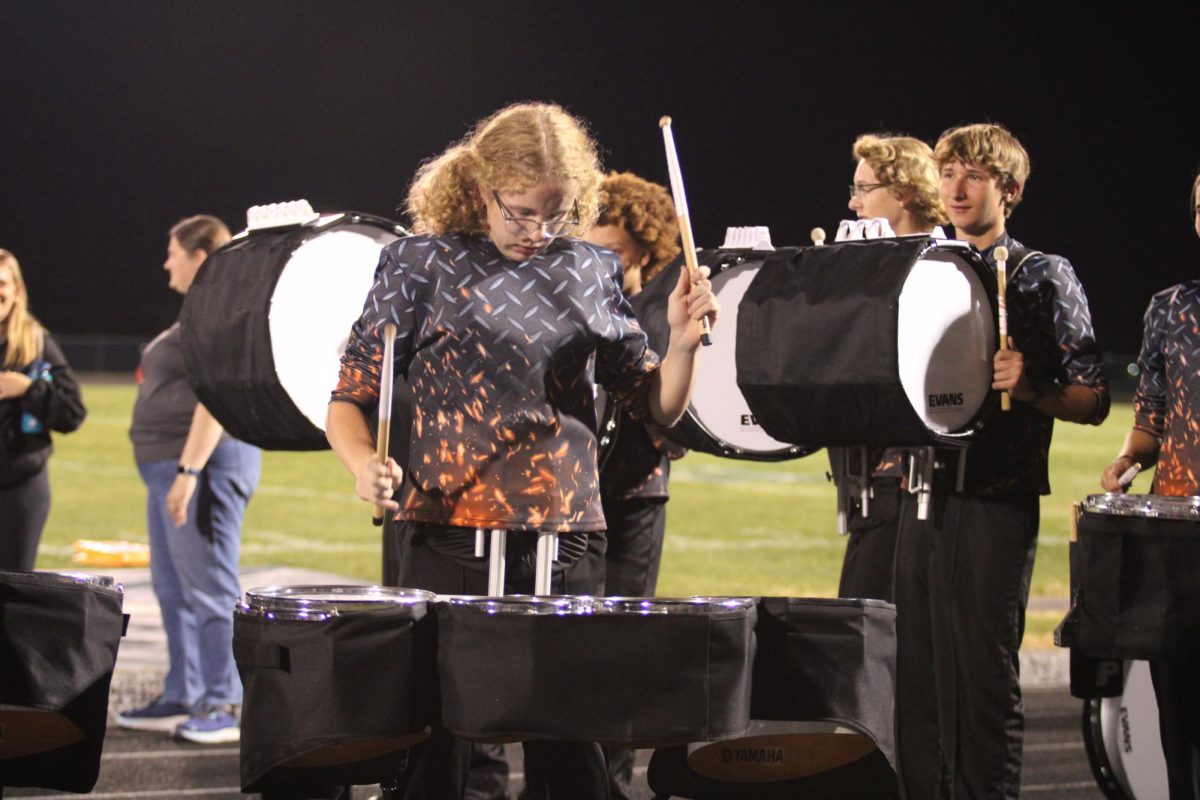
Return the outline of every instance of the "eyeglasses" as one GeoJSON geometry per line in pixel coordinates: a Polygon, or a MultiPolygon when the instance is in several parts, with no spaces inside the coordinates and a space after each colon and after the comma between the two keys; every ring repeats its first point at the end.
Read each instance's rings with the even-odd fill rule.
{"type": "Polygon", "coordinates": [[[526,218],[516,217],[509,208],[505,205],[497,191],[493,190],[492,194],[505,220],[508,232],[514,235],[518,234],[532,236],[540,230],[544,233],[547,238],[557,238],[565,236],[572,232],[580,224],[578,200],[574,202],[571,214],[571,218],[554,220],[542,221],[526,218]]]}
{"type": "Polygon", "coordinates": [[[888,184],[880,183],[875,183],[871,184],[853,184],[848,186],[850,199],[864,199],[867,194],[879,188],[885,187],[888,184]]]}

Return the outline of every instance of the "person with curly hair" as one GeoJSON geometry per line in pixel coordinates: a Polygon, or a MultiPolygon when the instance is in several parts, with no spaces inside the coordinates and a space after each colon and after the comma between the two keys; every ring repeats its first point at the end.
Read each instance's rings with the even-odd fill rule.
{"type": "Polygon", "coordinates": [[[65,433],[76,430],[87,415],[74,374],[57,343],[28,310],[28,293],[17,258],[10,252],[0,248],[0,571],[29,571],[34,568],[39,542],[50,511],[50,486],[47,465],[52,449],[50,430],[65,433]]]}
{"type": "MultiPolygon", "coordinates": [[[[474,556],[475,530],[509,530],[506,589],[526,593],[533,591],[535,532],[557,532],[560,551],[552,579],[555,593],[596,594],[603,588],[604,519],[597,471],[595,385],[598,380],[637,417],[672,426],[687,406],[700,345],[700,318],[715,320],[720,309],[705,273],[681,269],[669,306],[670,346],[662,357],[652,351],[621,292],[621,267],[616,255],[569,235],[590,228],[599,216],[601,178],[597,148],[581,121],[554,104],[524,103],[507,107],[477,124],[468,136],[418,170],[407,203],[417,234],[385,246],[361,318],[354,324],[328,411],[327,436],[336,455],[354,476],[358,497],[389,510],[403,523],[400,584],[444,594],[483,594],[487,585],[487,559],[474,556]],[[380,378],[386,368],[405,376],[414,398],[408,469],[378,461],[367,418],[378,404],[380,378]],[[383,332],[387,321],[397,325],[394,364],[382,364],[383,332]]],[[[525,742],[526,781],[531,798],[607,798],[603,754],[591,742],[525,742]]],[[[406,796],[458,798],[464,794],[466,749],[440,729],[410,761],[406,796]]]]}
{"type": "MultiPolygon", "coordinates": [[[[670,462],[687,451],[666,441],[657,427],[636,421],[623,408],[617,407],[607,417],[617,416],[616,436],[607,453],[601,455],[600,489],[607,529],[605,593],[610,596],[645,597],[655,595],[665,529],[670,462]]],[[[623,270],[622,291],[630,299],[681,252],[675,207],[666,189],[629,172],[611,172],[601,184],[602,206],[597,223],[586,235],[584,240],[611,250],[621,259],[623,270]]],[[[611,797],[615,800],[632,799],[633,750],[612,746],[606,748],[611,797]]]]}
{"type": "MultiPolygon", "coordinates": [[[[852,153],[856,166],[850,190],[849,208],[861,219],[884,219],[895,235],[944,235],[937,226],[947,224],[948,218],[938,192],[938,175],[931,148],[925,143],[912,137],[887,134],[863,134],[854,141],[852,153]]],[[[864,517],[856,501],[847,511],[848,538],[839,585],[839,597],[893,600],[893,566],[903,469],[903,450],[885,449],[871,453],[870,498],[869,514],[864,517]]],[[[830,456],[836,460],[857,457],[848,449],[842,456],[830,456]]]]}
{"type": "Polygon", "coordinates": [[[938,192],[938,177],[931,148],[924,142],[912,137],[887,134],[864,134],[854,141],[852,152],[857,164],[849,190],[850,196],[848,206],[861,219],[886,219],[895,235],[908,235],[934,232],[935,226],[948,224],[949,220],[938,192]]]}

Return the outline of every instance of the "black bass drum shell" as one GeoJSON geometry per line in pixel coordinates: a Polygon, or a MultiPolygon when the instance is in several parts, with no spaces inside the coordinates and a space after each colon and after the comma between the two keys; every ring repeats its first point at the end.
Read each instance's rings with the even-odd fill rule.
{"type": "Polygon", "coordinates": [[[902,237],[777,250],[769,254],[742,301],[739,313],[736,356],[738,385],[762,428],[778,440],[811,446],[922,446],[934,444],[965,444],[973,439],[996,404],[996,393],[991,390],[992,361],[996,348],[996,285],[990,268],[977,251],[965,243],[928,237],[902,237]]]}
{"type": "Polygon", "coordinates": [[[395,221],[356,212],[323,216],[317,224],[248,232],[212,253],[201,267],[185,298],[180,317],[183,352],[189,380],[199,399],[232,436],[268,450],[317,450],[329,448],[324,433],[325,407],[337,380],[338,361],[371,287],[382,248],[405,233],[395,221]]]}

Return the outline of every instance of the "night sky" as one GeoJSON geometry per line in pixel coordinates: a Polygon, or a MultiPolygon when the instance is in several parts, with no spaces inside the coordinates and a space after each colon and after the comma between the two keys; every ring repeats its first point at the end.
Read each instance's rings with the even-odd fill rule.
{"type": "Polygon", "coordinates": [[[1100,13],[1093,4],[963,4],[909,12],[898,3],[610,2],[251,2],[0,0],[0,246],[15,252],[27,273],[34,311],[55,332],[151,335],[174,319],[180,304],[161,269],[167,228],[184,215],[213,212],[240,230],[247,206],[304,197],[321,211],[354,209],[392,217],[418,164],[464,134],[470,123],[512,100],[556,101],[590,122],[609,166],[667,182],[658,117],[671,114],[698,244],[717,246],[727,225],[769,224],[776,245],[804,245],[814,224],[832,231],[844,216],[852,139],[867,131],[898,131],[931,140],[952,124],[989,120],[1008,125],[1030,150],[1035,169],[1009,229],[1025,244],[1072,259],[1088,293],[1101,340],[1112,351],[1136,352],[1142,314],[1151,292],[1195,275],[1200,253],[1186,201],[1200,156],[1195,72],[1200,3],[1167,13],[1148,3],[1100,13]]]}

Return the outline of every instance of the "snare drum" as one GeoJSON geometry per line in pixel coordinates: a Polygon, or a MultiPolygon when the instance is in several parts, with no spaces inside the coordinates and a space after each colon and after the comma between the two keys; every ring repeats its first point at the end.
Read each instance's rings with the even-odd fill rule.
{"type": "Polygon", "coordinates": [[[80,573],[0,573],[0,657],[4,678],[0,682],[0,786],[32,786],[76,792],[90,792],[97,781],[107,722],[108,694],[124,625],[122,587],[111,578],[80,573]]]}
{"type": "Polygon", "coordinates": [[[1120,494],[1090,495],[1082,505],[1077,521],[1078,540],[1072,552],[1072,581],[1074,646],[1089,657],[1122,659],[1189,658],[1200,656],[1200,498],[1120,494]]]}
{"type": "MultiPolygon", "coordinates": [[[[770,461],[786,460],[808,455],[811,450],[778,440],[765,433],[736,385],[735,354],[737,348],[739,304],[763,263],[764,253],[750,250],[717,249],[698,253],[700,265],[710,267],[713,290],[721,305],[722,315],[719,330],[697,364],[692,400],[683,418],[665,435],[681,446],[735,459],[770,461]]],[[[665,354],[668,345],[667,300],[678,281],[681,257],[655,277],[631,302],[655,352],[665,354]]]]}
{"type": "Polygon", "coordinates": [[[379,783],[394,776],[402,764],[405,748],[426,738],[435,713],[436,679],[434,633],[426,608],[435,595],[424,591],[372,586],[274,586],[250,590],[235,612],[234,651],[244,688],[241,745],[241,778],[244,791],[323,785],[379,783]]]}
{"type": "Polygon", "coordinates": [[[444,725],[466,739],[492,741],[542,739],[595,741],[638,747],[655,743],[705,740],[740,734],[747,726],[755,608],[751,598],[720,598],[460,597],[438,604],[438,656],[444,725]]]}
{"type": "Polygon", "coordinates": [[[1168,797],[1167,771],[1161,743],[1156,699],[1147,662],[1132,661],[1125,664],[1123,694],[1117,697],[1092,699],[1085,703],[1083,717],[1083,738],[1094,777],[1108,800],[1149,800],[1168,797]]]}
{"type": "Polygon", "coordinates": [[[186,296],[180,315],[185,364],[199,399],[234,437],[266,449],[307,450],[328,448],[323,431],[330,394],[336,385],[340,361],[352,325],[358,318],[371,287],[382,248],[406,233],[396,222],[355,212],[325,216],[312,225],[248,232],[208,256],[186,296]]]}
{"type": "Polygon", "coordinates": [[[997,338],[995,318],[996,289],[991,270],[977,251],[961,241],[906,237],[777,250],[768,256],[742,299],[737,320],[737,383],[759,425],[774,439],[810,446],[916,446],[967,440],[976,434],[987,412],[995,405],[991,386],[997,338]]]}

